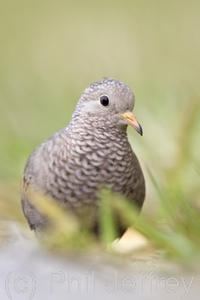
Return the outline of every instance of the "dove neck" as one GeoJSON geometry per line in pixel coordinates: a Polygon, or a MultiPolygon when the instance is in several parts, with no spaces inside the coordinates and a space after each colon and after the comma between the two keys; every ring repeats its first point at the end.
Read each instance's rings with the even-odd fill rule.
{"type": "Polygon", "coordinates": [[[127,139],[127,125],[119,125],[121,126],[111,123],[113,122],[105,122],[105,119],[97,117],[95,118],[73,118],[67,128],[67,131],[72,133],[73,134],[95,135],[100,137],[101,136],[114,137],[118,137],[127,139]]]}

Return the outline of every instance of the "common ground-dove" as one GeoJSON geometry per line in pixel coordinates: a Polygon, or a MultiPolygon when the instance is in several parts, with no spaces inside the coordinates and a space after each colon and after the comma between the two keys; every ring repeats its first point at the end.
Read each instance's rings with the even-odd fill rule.
{"type": "MultiPolygon", "coordinates": [[[[106,186],[126,197],[129,201],[134,203],[141,209],[145,196],[145,183],[142,171],[139,162],[130,145],[127,138],[127,124],[131,125],[142,136],[142,129],[136,118],[132,113],[135,101],[134,95],[130,88],[123,83],[111,78],[106,78],[90,85],[83,93],[77,105],[76,109],[68,126],[56,133],[36,148],[29,158],[25,168],[24,174],[21,187],[21,197],[23,210],[26,217],[31,228],[37,231],[45,227],[47,223],[46,217],[40,213],[34,206],[28,194],[30,188],[34,191],[40,191],[43,195],[48,195],[52,198],[64,209],[78,217],[83,227],[88,227],[97,234],[99,233],[98,210],[100,203],[98,192],[100,186],[106,186]]],[[[118,234],[121,235],[127,230],[118,218],[118,234]]]]}

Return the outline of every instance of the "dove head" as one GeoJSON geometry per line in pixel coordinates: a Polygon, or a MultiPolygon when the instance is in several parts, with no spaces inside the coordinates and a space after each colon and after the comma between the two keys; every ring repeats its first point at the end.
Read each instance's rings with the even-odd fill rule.
{"type": "Polygon", "coordinates": [[[121,130],[126,130],[128,124],[134,127],[142,136],[142,129],[140,125],[135,117],[132,113],[134,106],[135,102],[135,98],[133,93],[129,87],[123,83],[114,79],[106,78],[102,80],[94,83],[87,87],[83,93],[77,105],[76,109],[74,113],[73,118],[79,118],[86,119],[90,121],[94,124],[98,124],[99,120],[99,126],[107,127],[109,128],[116,127],[121,130]]]}

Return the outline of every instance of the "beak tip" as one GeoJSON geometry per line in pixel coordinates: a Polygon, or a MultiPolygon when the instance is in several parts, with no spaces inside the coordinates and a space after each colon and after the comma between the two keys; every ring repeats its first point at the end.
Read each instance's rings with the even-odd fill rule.
{"type": "Polygon", "coordinates": [[[143,135],[143,131],[141,125],[139,123],[139,128],[138,132],[142,137],[143,135]]]}

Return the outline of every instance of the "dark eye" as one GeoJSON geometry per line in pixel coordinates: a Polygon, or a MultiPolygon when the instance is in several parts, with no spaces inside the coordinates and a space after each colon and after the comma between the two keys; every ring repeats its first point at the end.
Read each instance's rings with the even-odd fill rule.
{"type": "Polygon", "coordinates": [[[107,95],[101,95],[100,98],[100,103],[104,106],[108,106],[109,104],[109,99],[107,95]]]}

